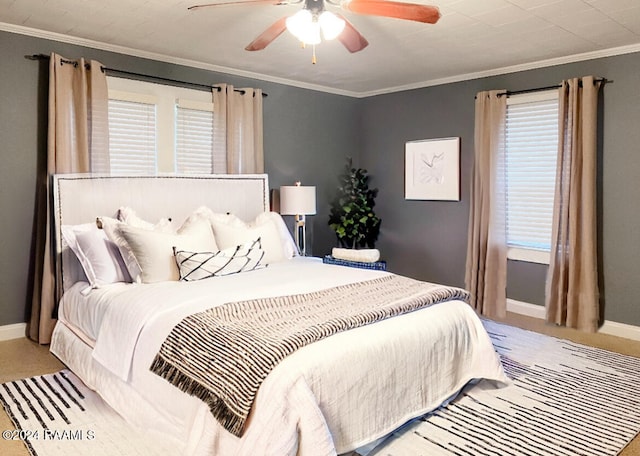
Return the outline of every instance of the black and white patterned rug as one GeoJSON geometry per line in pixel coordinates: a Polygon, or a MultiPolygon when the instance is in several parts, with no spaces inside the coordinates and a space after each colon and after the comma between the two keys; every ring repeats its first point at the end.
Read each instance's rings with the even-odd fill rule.
{"type": "Polygon", "coordinates": [[[23,442],[33,456],[73,456],[80,455],[103,456],[146,456],[150,455],[173,456],[182,452],[181,445],[176,441],[147,429],[139,429],[128,424],[95,393],[87,388],[80,380],[66,369],[57,373],[9,382],[0,385],[0,401],[17,429],[3,429],[0,441],[0,454],[4,454],[2,447],[10,440],[18,440],[23,442]]]}
{"type": "Polygon", "coordinates": [[[640,359],[590,347],[485,320],[485,325],[502,360],[506,373],[513,381],[512,385],[497,389],[483,382],[466,390],[448,405],[406,425],[376,447],[368,456],[464,455],[471,456],[538,456],[542,455],[575,456],[600,456],[617,454],[640,432],[640,359]]]}
{"type": "MultiPolygon", "coordinates": [[[[404,426],[370,452],[368,456],[420,456],[443,455],[478,456],[592,456],[615,455],[640,431],[640,359],[585,346],[485,320],[485,325],[502,359],[506,372],[513,381],[513,385],[497,389],[483,382],[466,389],[454,402],[404,426]]],[[[136,429],[128,424],[69,371],[0,384],[0,401],[18,429],[3,430],[0,446],[7,440],[22,440],[34,456],[88,455],[103,456],[172,455],[183,453],[180,444],[149,429],[136,429]]]]}

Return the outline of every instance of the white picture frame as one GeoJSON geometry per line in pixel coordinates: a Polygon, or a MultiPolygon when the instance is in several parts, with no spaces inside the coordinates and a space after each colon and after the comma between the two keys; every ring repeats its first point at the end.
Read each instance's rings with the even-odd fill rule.
{"type": "Polygon", "coordinates": [[[460,138],[456,137],[420,140],[406,142],[405,147],[405,200],[413,200],[460,201],[460,138]]]}

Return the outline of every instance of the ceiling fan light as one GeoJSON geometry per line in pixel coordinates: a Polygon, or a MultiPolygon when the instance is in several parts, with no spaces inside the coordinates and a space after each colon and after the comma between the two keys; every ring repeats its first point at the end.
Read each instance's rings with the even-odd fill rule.
{"type": "Polygon", "coordinates": [[[300,39],[303,34],[305,29],[311,21],[311,13],[307,10],[304,9],[299,11],[295,15],[291,16],[286,19],[286,26],[289,32],[293,34],[296,38],[300,39]]]}
{"type": "Polygon", "coordinates": [[[307,32],[307,29],[312,25],[313,21],[312,13],[307,9],[303,9],[286,19],[286,24],[287,30],[295,36],[299,40],[304,42],[304,38],[307,32]]]}
{"type": "Polygon", "coordinates": [[[320,25],[317,21],[312,21],[305,30],[304,35],[302,41],[307,45],[315,45],[320,43],[321,39],[320,30],[321,30],[320,25]]]}
{"type": "Polygon", "coordinates": [[[338,37],[343,30],[345,26],[345,21],[329,11],[325,11],[320,14],[318,21],[320,26],[322,30],[323,35],[326,40],[332,40],[338,37]]]}

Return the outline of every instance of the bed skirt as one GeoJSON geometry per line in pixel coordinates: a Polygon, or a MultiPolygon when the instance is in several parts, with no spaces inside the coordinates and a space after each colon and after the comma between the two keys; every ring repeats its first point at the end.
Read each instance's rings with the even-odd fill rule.
{"type": "Polygon", "coordinates": [[[211,448],[213,441],[213,435],[207,435],[205,422],[208,418],[205,413],[201,418],[193,421],[190,428],[187,424],[182,425],[175,417],[167,416],[165,412],[155,407],[131,387],[98,363],[91,356],[92,348],[76,334],[77,329],[73,329],[62,322],[58,320],[53,334],[50,347],[50,351],[64,363],[88,388],[97,392],[108,405],[119,413],[127,422],[139,424],[152,422],[154,429],[184,442],[184,448],[181,454],[202,456],[211,454],[206,448],[211,448]]]}

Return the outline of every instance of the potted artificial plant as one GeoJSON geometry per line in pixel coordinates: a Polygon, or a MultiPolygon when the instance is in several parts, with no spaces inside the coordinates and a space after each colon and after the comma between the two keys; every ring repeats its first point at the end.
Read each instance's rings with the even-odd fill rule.
{"type": "Polygon", "coordinates": [[[338,176],[339,184],[336,195],[330,204],[329,225],[336,234],[339,246],[345,248],[355,249],[360,248],[374,248],[380,229],[381,219],[375,215],[374,207],[378,189],[369,189],[369,177],[365,169],[352,167],[352,158],[348,158],[342,173],[338,176]]]}

